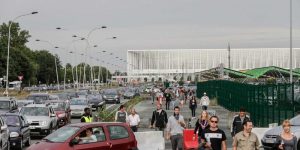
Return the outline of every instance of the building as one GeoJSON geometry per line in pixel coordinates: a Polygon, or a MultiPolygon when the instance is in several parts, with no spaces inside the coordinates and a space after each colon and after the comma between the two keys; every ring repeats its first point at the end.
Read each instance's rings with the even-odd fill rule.
{"type": "MultiPolygon", "coordinates": [[[[154,78],[157,80],[159,78],[172,80],[174,77],[179,78],[183,76],[185,79],[190,75],[193,80],[194,73],[199,72],[220,66],[221,63],[227,68],[234,70],[246,70],[256,68],[271,66],[277,66],[283,68],[289,68],[289,48],[239,48],[235,49],[170,49],[148,50],[127,50],[127,67],[128,77],[134,79],[138,78],[142,79],[145,78],[149,79],[154,78]],[[229,64],[229,59],[230,61],[230,67],[229,64]]],[[[293,68],[300,68],[300,48],[293,48],[293,68]]]]}

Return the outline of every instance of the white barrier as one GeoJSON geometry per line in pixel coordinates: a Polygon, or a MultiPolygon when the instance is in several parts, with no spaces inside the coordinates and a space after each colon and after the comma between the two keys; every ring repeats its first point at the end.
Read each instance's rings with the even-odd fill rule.
{"type": "Polygon", "coordinates": [[[137,145],[139,150],[164,150],[165,148],[165,138],[164,140],[162,131],[149,131],[145,132],[136,132],[134,133],[137,141],[137,145]]]}
{"type": "Polygon", "coordinates": [[[261,146],[262,144],[261,143],[261,139],[262,139],[266,131],[267,131],[272,128],[254,128],[253,127],[252,132],[256,134],[259,140],[261,146]]]}

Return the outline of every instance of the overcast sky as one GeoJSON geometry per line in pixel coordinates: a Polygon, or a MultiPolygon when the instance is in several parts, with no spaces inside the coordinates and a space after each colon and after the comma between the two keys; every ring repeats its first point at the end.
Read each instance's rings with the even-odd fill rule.
{"type": "MultiPolygon", "coordinates": [[[[75,46],[77,53],[83,53],[86,43],[82,41],[76,42],[71,47],[72,35],[87,36],[88,32],[95,27],[104,25],[109,28],[93,32],[90,38],[91,45],[98,44],[98,48],[89,49],[90,55],[96,56],[96,52],[105,50],[111,52],[116,56],[126,59],[126,51],[130,49],[160,49],[221,48],[226,48],[229,41],[232,48],[262,48],[289,47],[289,0],[250,0],[246,1],[242,0],[0,0],[0,23],[7,22],[17,16],[23,14],[33,11],[38,11],[39,14],[23,17],[18,20],[22,29],[29,30],[32,37],[27,45],[31,48],[36,50],[43,49],[51,49],[48,45],[44,43],[33,42],[37,39],[47,40],[60,47],[64,47],[69,50],[62,49],[55,51],[51,50],[51,52],[58,53],[64,62],[75,62],[74,56],[64,53],[73,50],[75,46]],[[113,36],[118,36],[117,40],[103,40],[113,36]],[[56,30],[55,27],[61,27],[66,30],[56,30]]],[[[300,0],[293,0],[293,21],[294,47],[300,47],[300,0]]],[[[110,61],[112,57],[101,57],[106,61],[110,61]]],[[[121,66],[125,67],[124,62],[121,66]]],[[[120,64],[120,61],[114,63],[120,64]]]]}

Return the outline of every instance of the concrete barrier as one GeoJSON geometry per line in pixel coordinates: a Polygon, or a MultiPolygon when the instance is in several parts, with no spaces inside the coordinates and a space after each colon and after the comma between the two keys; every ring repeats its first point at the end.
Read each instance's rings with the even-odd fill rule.
{"type": "Polygon", "coordinates": [[[134,133],[137,141],[137,145],[139,150],[164,150],[165,148],[165,138],[164,140],[162,131],[149,131],[145,132],[136,132],[134,133]]]}
{"type": "Polygon", "coordinates": [[[262,139],[266,131],[267,131],[272,128],[254,128],[253,127],[252,132],[256,134],[259,140],[261,146],[262,144],[261,143],[261,139],[262,139]]]}

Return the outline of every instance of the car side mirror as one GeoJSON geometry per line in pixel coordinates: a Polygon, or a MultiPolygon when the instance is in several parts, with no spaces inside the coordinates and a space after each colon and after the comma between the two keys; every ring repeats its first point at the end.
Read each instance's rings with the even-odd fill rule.
{"type": "Polygon", "coordinates": [[[71,140],[69,144],[71,146],[77,145],[79,142],[80,141],[75,138],[71,140]]]}

